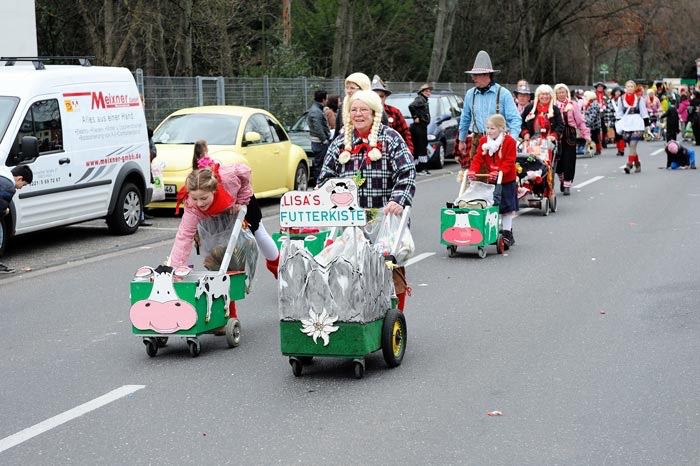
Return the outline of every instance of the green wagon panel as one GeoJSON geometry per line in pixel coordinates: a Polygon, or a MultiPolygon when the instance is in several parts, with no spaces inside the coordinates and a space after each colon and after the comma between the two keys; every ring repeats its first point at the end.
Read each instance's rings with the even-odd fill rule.
{"type": "Polygon", "coordinates": [[[286,356],[316,356],[354,358],[359,358],[381,349],[381,338],[383,319],[379,319],[368,323],[349,323],[341,322],[334,324],[340,328],[329,336],[330,342],[328,346],[324,346],[321,338],[316,339],[318,343],[314,343],[313,339],[301,331],[302,325],[301,321],[280,321],[280,329],[281,351],[286,356]]]}
{"type": "MultiPolygon", "coordinates": [[[[138,329],[132,325],[132,333],[138,335],[157,335],[166,336],[189,335],[198,335],[216,329],[225,325],[228,320],[225,316],[224,299],[220,297],[213,300],[210,321],[205,323],[207,308],[207,299],[203,294],[199,299],[195,299],[196,281],[181,281],[173,283],[175,291],[180,299],[193,305],[197,313],[197,321],[192,328],[185,330],[180,330],[171,334],[160,334],[152,330],[144,330],[138,329]]],[[[138,301],[145,300],[150,296],[153,284],[149,281],[132,281],[130,285],[130,296],[132,305],[138,301]]],[[[230,275],[230,284],[229,293],[231,301],[242,300],[245,296],[245,274],[230,275]]]]}
{"type": "Polygon", "coordinates": [[[454,244],[444,240],[444,235],[445,231],[455,226],[457,215],[448,214],[447,211],[451,211],[457,214],[468,214],[469,226],[480,231],[483,237],[482,241],[478,243],[466,245],[457,245],[455,246],[476,247],[481,247],[496,243],[498,236],[498,226],[494,227],[487,226],[487,215],[496,215],[498,219],[499,206],[492,206],[484,209],[472,208],[441,208],[441,215],[440,243],[445,246],[450,246],[454,244]],[[468,212],[474,212],[479,215],[471,214],[468,212]]]}

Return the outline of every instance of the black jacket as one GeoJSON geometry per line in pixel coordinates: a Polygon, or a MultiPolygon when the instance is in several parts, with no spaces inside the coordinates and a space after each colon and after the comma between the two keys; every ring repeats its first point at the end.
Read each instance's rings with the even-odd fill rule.
{"type": "Polygon", "coordinates": [[[430,116],[428,99],[422,94],[418,94],[414,100],[409,106],[409,110],[413,119],[419,118],[420,122],[426,124],[426,125],[430,123],[430,116]]]}
{"type": "Polygon", "coordinates": [[[11,201],[16,191],[14,180],[15,179],[11,180],[4,176],[0,174],[0,222],[5,213],[6,209],[10,206],[11,201]]]}

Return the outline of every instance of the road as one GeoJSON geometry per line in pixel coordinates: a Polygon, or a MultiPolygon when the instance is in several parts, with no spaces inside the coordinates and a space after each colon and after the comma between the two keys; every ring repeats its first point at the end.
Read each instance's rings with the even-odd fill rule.
{"type": "MultiPolygon", "coordinates": [[[[303,377],[295,378],[279,349],[277,300],[272,276],[260,264],[251,295],[238,304],[244,333],[241,347],[228,349],[223,338],[203,336],[201,356],[193,360],[182,342],[173,341],[151,360],[128,324],[129,282],[138,265],[159,263],[167,255],[177,220],[163,217],[131,237],[110,237],[96,227],[80,226],[22,241],[6,262],[35,270],[0,280],[3,356],[0,365],[0,463],[9,465],[102,464],[296,464],[643,465],[697,465],[700,457],[700,399],[698,395],[700,338],[700,297],[698,240],[700,189],[697,171],[664,171],[660,143],[641,144],[642,174],[625,175],[619,168],[625,162],[609,148],[600,159],[579,159],[573,195],[559,198],[559,211],[547,217],[524,211],[514,221],[516,244],[504,257],[491,252],[484,260],[469,251],[449,259],[439,244],[439,207],[455,194],[454,165],[419,179],[411,229],[422,260],[407,269],[413,292],[406,307],[409,335],[406,357],[399,368],[387,369],[380,354],[369,356],[364,380],[353,380],[350,361],[324,359],[306,368],[303,377]]],[[[276,229],[274,203],[265,206],[267,229],[276,229]]]]}

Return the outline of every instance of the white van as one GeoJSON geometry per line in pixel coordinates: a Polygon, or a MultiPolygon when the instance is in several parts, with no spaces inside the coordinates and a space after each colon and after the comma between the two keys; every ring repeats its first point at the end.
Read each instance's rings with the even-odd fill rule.
{"type": "Polygon", "coordinates": [[[152,191],[147,127],[141,98],[130,71],[124,68],[90,66],[87,60],[81,65],[45,65],[40,59],[30,63],[10,59],[0,69],[0,165],[11,167],[21,163],[31,166],[34,177],[32,184],[18,191],[14,197],[10,214],[0,219],[0,255],[4,249],[10,236],[103,217],[112,231],[118,234],[132,234],[138,229],[143,207],[150,202],[152,191]]]}

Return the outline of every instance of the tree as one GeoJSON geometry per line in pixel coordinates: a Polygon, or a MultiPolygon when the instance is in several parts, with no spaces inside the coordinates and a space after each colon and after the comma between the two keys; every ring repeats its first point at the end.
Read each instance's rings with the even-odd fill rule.
{"type": "Polygon", "coordinates": [[[443,68],[451,39],[453,27],[455,20],[455,11],[458,4],[458,0],[439,0],[437,18],[433,42],[429,71],[427,80],[432,82],[438,80],[443,68]]]}
{"type": "Polygon", "coordinates": [[[335,33],[332,68],[331,73],[333,77],[343,77],[347,74],[350,58],[353,36],[353,0],[339,0],[338,5],[338,9],[335,24],[335,33]]]}

